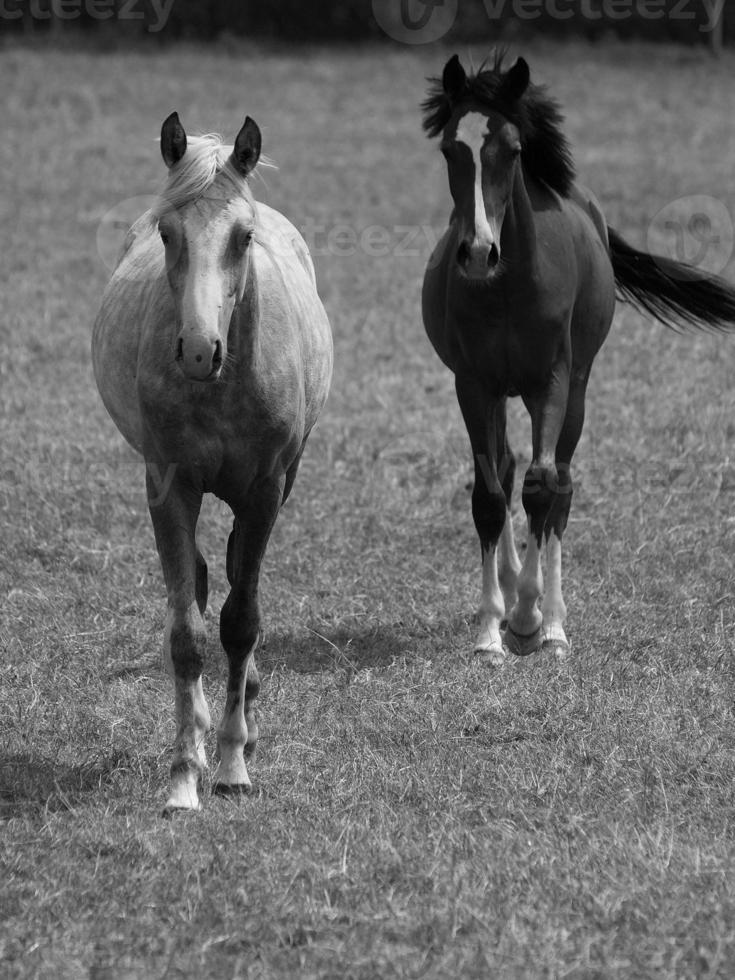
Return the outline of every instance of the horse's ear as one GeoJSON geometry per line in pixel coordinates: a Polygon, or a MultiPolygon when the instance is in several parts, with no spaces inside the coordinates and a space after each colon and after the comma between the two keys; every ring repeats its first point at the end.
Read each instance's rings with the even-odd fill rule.
{"type": "Polygon", "coordinates": [[[187,147],[187,139],[185,131],[179,120],[178,114],[174,111],[167,117],[162,126],[160,143],[162,156],[166,165],[170,168],[176,164],[183,156],[187,147]]]}
{"type": "Polygon", "coordinates": [[[504,93],[509,100],[514,102],[521,98],[527,89],[530,82],[530,69],[525,59],[519,57],[507,73],[503,81],[503,87],[504,93]]]}
{"type": "Polygon", "coordinates": [[[444,68],[442,76],[442,85],[445,93],[451,101],[456,101],[462,94],[465,88],[467,79],[465,71],[460,62],[458,55],[456,54],[449,59],[444,68]]]}
{"type": "Polygon", "coordinates": [[[261,132],[256,122],[248,116],[237,136],[233,150],[232,159],[234,166],[243,177],[247,177],[257,164],[261,153],[261,132]]]}

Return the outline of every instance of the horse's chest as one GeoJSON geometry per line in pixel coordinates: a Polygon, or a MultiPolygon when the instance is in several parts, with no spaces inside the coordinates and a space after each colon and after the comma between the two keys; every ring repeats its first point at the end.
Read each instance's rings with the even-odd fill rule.
{"type": "Polygon", "coordinates": [[[500,392],[521,391],[542,382],[553,366],[565,337],[565,319],[540,315],[537,309],[510,308],[501,304],[495,306],[489,305],[482,311],[455,321],[457,349],[462,369],[478,374],[490,385],[500,392]]]}
{"type": "Polygon", "coordinates": [[[143,412],[147,437],[147,451],[192,472],[200,473],[202,480],[211,481],[226,462],[228,454],[242,444],[244,434],[213,412],[192,410],[191,406],[178,406],[178,410],[169,405],[163,406],[159,404],[152,410],[143,412]]]}
{"type": "Polygon", "coordinates": [[[178,474],[193,486],[227,497],[235,486],[246,487],[259,474],[271,471],[282,455],[293,456],[293,444],[297,449],[303,434],[292,413],[277,409],[243,385],[237,398],[231,386],[224,385],[201,390],[197,387],[177,389],[159,385],[139,388],[139,399],[144,431],[144,456],[164,467],[175,466],[178,474]]]}

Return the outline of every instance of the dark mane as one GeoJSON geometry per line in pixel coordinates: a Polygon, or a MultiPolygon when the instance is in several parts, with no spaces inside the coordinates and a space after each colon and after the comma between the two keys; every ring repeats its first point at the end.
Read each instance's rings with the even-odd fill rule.
{"type": "Polygon", "coordinates": [[[503,53],[495,55],[492,68],[485,67],[486,61],[475,74],[466,76],[466,82],[460,95],[454,98],[445,92],[441,78],[431,78],[426,100],[422,104],[424,129],[430,137],[439,136],[457,109],[497,111],[518,127],[521,138],[524,168],[534,178],[544,182],[564,197],[568,196],[575,178],[574,164],[568,142],[561,129],[563,119],[558,102],[546,94],[545,86],[530,84],[522,96],[516,100],[509,100],[504,91],[504,82],[508,73],[503,71],[503,53]]]}

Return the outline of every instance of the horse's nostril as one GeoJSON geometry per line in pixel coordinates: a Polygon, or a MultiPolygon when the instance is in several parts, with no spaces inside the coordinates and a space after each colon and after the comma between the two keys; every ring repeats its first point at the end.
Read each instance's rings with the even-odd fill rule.
{"type": "Polygon", "coordinates": [[[215,368],[219,367],[222,362],[222,344],[220,340],[215,341],[215,348],[213,358],[213,364],[215,368]]]}
{"type": "Polygon", "coordinates": [[[497,265],[500,259],[500,255],[498,247],[496,243],[492,243],[492,244],[488,253],[487,262],[489,268],[494,269],[497,265]]]}
{"type": "Polygon", "coordinates": [[[176,352],[176,360],[183,360],[183,339],[179,338],[177,343],[176,352]]]}
{"type": "Polygon", "coordinates": [[[469,263],[470,257],[470,248],[466,241],[462,241],[459,246],[457,254],[457,260],[460,266],[464,267],[469,263]]]}
{"type": "Polygon", "coordinates": [[[195,360],[199,363],[201,363],[202,359],[202,355],[201,354],[197,354],[195,360]]]}

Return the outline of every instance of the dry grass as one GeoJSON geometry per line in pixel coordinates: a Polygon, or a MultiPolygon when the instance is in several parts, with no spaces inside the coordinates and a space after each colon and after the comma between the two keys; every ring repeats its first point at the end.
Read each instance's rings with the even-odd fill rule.
{"type": "MultiPolygon", "coordinates": [[[[470,460],[451,381],[422,336],[418,300],[423,264],[449,207],[440,157],[419,132],[423,76],[439,68],[445,53],[387,49],[292,56],[250,48],[237,52],[183,48],[150,55],[4,51],[0,66],[6,113],[0,155],[5,180],[0,345],[0,639],[3,667],[0,683],[0,961],[4,978],[104,979],[285,977],[726,978],[735,970],[733,666],[733,340],[677,336],[622,309],[594,373],[566,560],[573,659],[564,667],[535,658],[488,674],[468,658],[478,586],[477,549],[469,511],[470,460]],[[259,660],[264,675],[255,797],[239,804],[207,799],[203,813],[167,822],[158,818],[173,731],[169,685],[158,666],[165,596],[144,504],[142,469],[117,436],[95,393],[88,356],[89,330],[107,273],[95,248],[98,224],[112,206],[156,187],[162,171],[153,136],[174,107],[190,131],[215,129],[232,136],[248,111],[264,128],[264,150],[280,163],[259,194],[311,232],[337,344],[334,389],[268,553],[262,591],[267,633],[259,660]],[[338,246],[329,231],[389,229],[387,256],[338,246]],[[403,225],[420,229],[407,249],[403,225]]],[[[735,136],[728,110],[734,60],[666,49],[538,46],[523,53],[564,102],[580,171],[604,202],[609,221],[640,246],[652,216],[675,198],[696,193],[720,197],[730,209],[735,136]]],[[[216,614],[225,596],[223,556],[228,514],[212,502],[201,524],[213,589],[207,691],[217,712],[225,675],[216,642],[216,614]]],[[[513,410],[514,443],[527,460],[526,419],[513,410]]]]}

